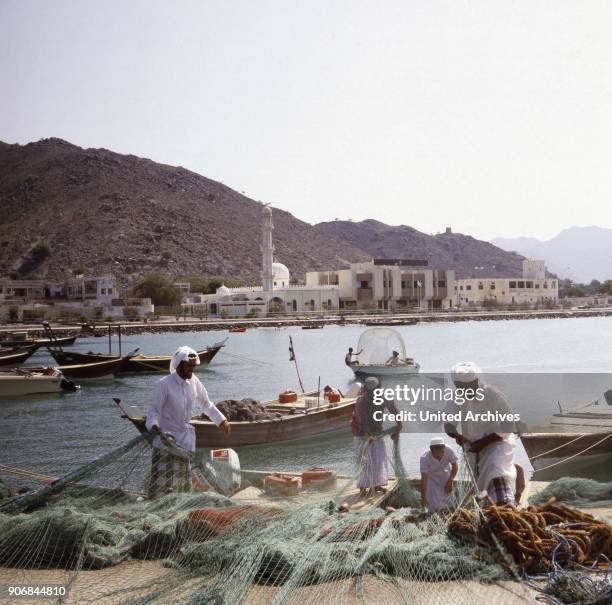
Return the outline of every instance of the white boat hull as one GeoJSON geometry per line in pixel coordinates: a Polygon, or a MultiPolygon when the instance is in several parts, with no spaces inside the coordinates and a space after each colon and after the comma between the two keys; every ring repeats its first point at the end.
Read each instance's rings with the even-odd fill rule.
{"type": "Polygon", "coordinates": [[[0,376],[0,397],[28,395],[46,393],[56,393],[62,391],[62,376],[45,376],[41,375],[31,376],[23,376],[16,375],[12,376],[0,376]]]}

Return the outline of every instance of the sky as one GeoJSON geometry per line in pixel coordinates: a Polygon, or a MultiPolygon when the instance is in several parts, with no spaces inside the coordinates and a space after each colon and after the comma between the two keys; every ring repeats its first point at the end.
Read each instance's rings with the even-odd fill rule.
{"type": "Polygon", "coordinates": [[[53,135],[84,147],[102,147],[186,167],[312,223],[329,220],[374,218],[390,224],[406,224],[430,234],[448,227],[481,238],[529,236],[545,239],[572,225],[612,226],[612,35],[612,3],[607,1],[527,0],[395,0],[243,0],[145,0],[0,0],[0,141],[23,144],[53,135]]]}

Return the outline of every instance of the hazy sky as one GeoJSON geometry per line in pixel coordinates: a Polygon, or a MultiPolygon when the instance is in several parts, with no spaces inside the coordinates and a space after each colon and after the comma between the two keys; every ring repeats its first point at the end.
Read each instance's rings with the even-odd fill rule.
{"type": "Polygon", "coordinates": [[[548,238],[568,225],[612,226],[612,2],[519,0],[439,1],[278,0],[120,1],[0,0],[0,140],[19,144],[55,135],[85,147],[102,147],[186,167],[288,211],[310,222],[342,218],[375,218],[393,224],[407,224],[429,233],[447,227],[483,238],[524,235],[548,238]]]}

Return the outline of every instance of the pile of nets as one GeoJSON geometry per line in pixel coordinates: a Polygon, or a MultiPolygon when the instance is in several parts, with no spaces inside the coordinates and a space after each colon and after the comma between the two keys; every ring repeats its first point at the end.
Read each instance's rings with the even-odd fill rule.
{"type": "Polygon", "coordinates": [[[571,506],[575,506],[583,508],[608,508],[612,507],[612,482],[598,482],[587,478],[571,477],[563,477],[552,482],[541,491],[536,494],[529,499],[530,503],[535,505],[547,502],[550,498],[554,497],[556,501],[563,502],[571,506]]]}
{"type": "Polygon", "coordinates": [[[532,505],[525,509],[516,509],[506,506],[490,506],[483,509],[458,509],[449,521],[449,533],[460,538],[470,538],[495,548],[501,545],[519,569],[530,574],[549,572],[553,567],[554,558],[565,559],[574,563],[585,565],[597,564],[602,558],[612,559],[612,526],[586,513],[555,502],[553,498],[541,506],[532,505]]]}
{"type": "Polygon", "coordinates": [[[225,400],[216,404],[217,407],[228,420],[232,422],[241,421],[248,421],[271,420],[282,417],[280,413],[276,412],[267,411],[261,403],[251,398],[245,398],[240,400],[225,400]]]}
{"type": "MultiPolygon", "coordinates": [[[[263,488],[264,473],[241,470],[239,486],[227,495],[212,491],[172,492],[152,500],[146,496],[152,457],[150,442],[138,438],[116,450],[118,455],[106,456],[69,474],[70,481],[50,482],[27,496],[8,498],[0,502],[0,585],[19,577],[21,583],[35,584],[44,579],[74,588],[76,602],[177,604],[302,603],[408,602],[473,603],[475,598],[465,584],[493,583],[509,577],[504,565],[503,550],[471,533],[448,530],[450,513],[429,515],[419,507],[420,495],[415,484],[405,473],[397,442],[384,438],[388,465],[395,478],[388,492],[361,494],[357,483],[363,472],[369,445],[363,440],[356,447],[354,472],[338,476],[335,486],[304,486],[296,496],[273,495],[263,488]]],[[[471,495],[472,488],[466,468],[461,468],[451,500],[451,508],[472,514],[471,527],[478,527],[477,521],[482,512],[471,495]]],[[[311,458],[311,463],[322,465],[324,452],[319,459],[311,458]]]]}

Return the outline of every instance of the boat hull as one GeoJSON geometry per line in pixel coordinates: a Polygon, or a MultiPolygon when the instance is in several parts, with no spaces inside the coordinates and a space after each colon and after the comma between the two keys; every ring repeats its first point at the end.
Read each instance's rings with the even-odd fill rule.
{"type": "Polygon", "coordinates": [[[394,366],[380,365],[370,365],[368,366],[365,365],[361,366],[350,366],[356,376],[391,376],[414,375],[419,373],[419,366],[415,365],[394,366]]]}
{"type": "Polygon", "coordinates": [[[51,339],[46,338],[44,339],[34,339],[8,340],[0,341],[0,346],[32,346],[34,345],[38,347],[45,346],[70,346],[76,341],[77,337],[76,335],[72,336],[62,337],[51,339]]]}
{"type": "Polygon", "coordinates": [[[521,439],[535,472],[535,477],[540,480],[557,478],[563,476],[601,477],[599,470],[603,466],[611,469],[612,457],[612,430],[589,432],[529,433],[521,435],[521,439]]]}
{"type": "MultiPolygon", "coordinates": [[[[75,366],[81,364],[87,364],[103,362],[120,361],[125,361],[117,373],[148,372],[168,372],[171,356],[155,356],[135,355],[128,360],[124,360],[116,356],[92,353],[83,353],[63,351],[52,351],[51,354],[60,366],[75,366]]],[[[214,347],[198,352],[201,366],[208,366],[222,347],[214,347]]]]}
{"type": "Polygon", "coordinates": [[[71,378],[84,379],[101,378],[107,376],[115,375],[121,372],[128,361],[123,358],[106,361],[74,365],[60,366],[58,368],[64,376],[71,378]]]}
{"type": "MultiPolygon", "coordinates": [[[[350,422],[355,404],[355,398],[346,403],[333,407],[301,413],[287,414],[278,419],[249,422],[231,422],[231,434],[229,438],[225,437],[223,432],[213,422],[192,419],[191,424],[195,427],[196,441],[196,447],[203,448],[235,447],[267,444],[298,440],[309,437],[316,437],[350,429],[350,422]]],[[[142,433],[145,429],[144,418],[138,418],[128,417],[142,433]]]]}
{"type": "Polygon", "coordinates": [[[33,346],[21,351],[20,351],[3,354],[0,355],[0,366],[12,366],[17,365],[23,363],[37,350],[38,346],[33,346]]]}
{"type": "Polygon", "coordinates": [[[0,376],[0,396],[4,397],[29,395],[49,393],[56,393],[62,391],[62,376],[22,376],[17,375],[13,376],[0,376]]]}

